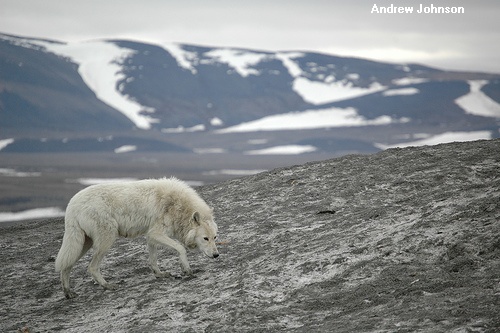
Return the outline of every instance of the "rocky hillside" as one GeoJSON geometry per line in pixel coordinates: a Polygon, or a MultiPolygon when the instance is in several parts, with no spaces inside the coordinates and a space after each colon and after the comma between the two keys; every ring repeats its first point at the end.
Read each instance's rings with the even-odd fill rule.
{"type": "MultiPolygon", "coordinates": [[[[85,270],[90,258],[85,256],[73,270],[72,279],[78,298],[66,301],[60,289],[58,277],[53,271],[54,259],[63,235],[63,219],[40,221],[2,229],[0,234],[2,287],[0,291],[0,330],[4,332],[113,332],[305,332],[499,332],[500,321],[500,140],[492,140],[414,148],[392,149],[370,156],[356,155],[281,169],[200,188],[200,194],[214,207],[220,229],[221,255],[218,260],[210,260],[197,253],[190,253],[191,264],[197,273],[195,278],[156,279],[148,269],[145,239],[121,240],[112,248],[104,263],[103,274],[121,287],[112,293],[94,285],[85,270]]],[[[176,256],[168,249],[160,254],[160,265],[178,275],[180,270],[176,256]]]]}

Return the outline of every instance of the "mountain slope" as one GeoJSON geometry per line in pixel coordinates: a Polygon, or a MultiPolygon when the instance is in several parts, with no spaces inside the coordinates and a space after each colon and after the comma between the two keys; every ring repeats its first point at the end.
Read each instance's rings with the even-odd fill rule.
{"type": "MultiPolygon", "coordinates": [[[[58,219],[6,228],[0,233],[3,285],[0,294],[1,328],[7,332],[26,327],[31,331],[54,331],[77,332],[113,331],[142,332],[146,331],[203,332],[265,331],[276,332],[365,332],[382,331],[456,332],[469,331],[494,332],[500,329],[499,301],[500,285],[500,145],[498,139],[415,148],[394,149],[367,156],[356,155],[276,170],[201,188],[199,192],[215,210],[219,231],[221,257],[215,262],[192,252],[190,259],[198,275],[192,279],[155,279],[146,263],[146,247],[143,239],[119,241],[111,250],[103,266],[103,274],[121,287],[116,291],[104,291],[92,283],[86,271],[88,255],[77,264],[72,275],[75,291],[81,295],[73,301],[64,300],[52,263],[62,240],[63,222],[58,219]]],[[[178,260],[172,251],[162,251],[159,264],[179,275],[178,260]]]]}
{"type": "MultiPolygon", "coordinates": [[[[359,151],[353,147],[369,147],[366,152],[412,140],[421,135],[431,136],[452,132],[477,132],[476,138],[495,138],[499,136],[500,102],[500,75],[481,73],[451,72],[414,64],[395,64],[306,52],[289,51],[273,52],[232,48],[222,48],[170,43],[158,45],[122,40],[103,40],[75,43],[66,43],[4,35],[0,35],[0,127],[2,131],[0,139],[30,139],[78,137],[87,136],[85,140],[112,135],[130,136],[149,136],[151,140],[170,140],[172,134],[187,133],[181,140],[186,150],[194,150],[207,141],[199,136],[190,136],[191,132],[218,133],[216,148],[228,151],[241,146],[239,153],[253,149],[241,141],[233,145],[234,136],[224,135],[230,133],[293,130],[288,134],[274,134],[290,145],[307,140],[318,140],[327,135],[335,142],[328,147],[319,146],[314,149],[329,151],[343,142],[353,142],[352,146],[345,147],[342,151],[359,151]],[[366,135],[357,138],[329,133],[297,132],[311,129],[320,132],[361,127],[366,135]]],[[[264,148],[274,148],[271,141],[264,148]]],[[[101,151],[102,146],[97,146],[92,150],[101,151]]],[[[51,146],[44,151],[57,149],[51,146]]],[[[14,144],[10,151],[17,151],[14,144]]]]}
{"type": "Polygon", "coordinates": [[[96,98],[93,91],[87,87],[78,74],[76,64],[65,61],[51,53],[45,52],[34,44],[22,44],[22,39],[1,35],[0,60],[0,125],[2,129],[3,135],[10,133],[24,133],[34,131],[52,132],[77,130],[83,132],[88,131],[111,129],[128,129],[132,127],[128,120],[114,109],[104,104],[96,98]]]}

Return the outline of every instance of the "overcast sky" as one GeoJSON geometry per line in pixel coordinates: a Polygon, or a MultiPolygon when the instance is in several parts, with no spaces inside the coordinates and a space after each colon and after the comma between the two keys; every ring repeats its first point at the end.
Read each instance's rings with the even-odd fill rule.
{"type": "Polygon", "coordinates": [[[48,38],[69,42],[106,38],[126,38],[155,43],[174,42],[212,46],[228,46],[272,51],[281,50],[302,50],[404,63],[415,62],[447,69],[496,72],[500,74],[500,0],[301,0],[139,0],[0,0],[0,32],[17,35],[48,38]],[[412,6],[417,10],[421,3],[425,6],[463,6],[466,14],[370,14],[374,5],[386,7],[392,4],[399,6],[412,6]]]}

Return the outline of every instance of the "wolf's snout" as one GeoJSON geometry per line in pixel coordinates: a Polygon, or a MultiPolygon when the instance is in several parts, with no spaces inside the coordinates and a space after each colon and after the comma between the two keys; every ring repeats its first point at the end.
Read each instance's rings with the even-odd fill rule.
{"type": "Polygon", "coordinates": [[[219,257],[219,253],[214,253],[213,256],[213,258],[215,258],[219,257]]]}

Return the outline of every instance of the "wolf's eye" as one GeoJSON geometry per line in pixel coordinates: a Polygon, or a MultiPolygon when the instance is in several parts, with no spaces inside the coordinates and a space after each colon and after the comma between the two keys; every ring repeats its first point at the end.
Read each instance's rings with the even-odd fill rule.
{"type": "Polygon", "coordinates": [[[214,241],[217,237],[218,236],[214,236],[214,241]]]}
{"type": "Polygon", "coordinates": [[[204,240],[208,241],[210,239],[208,237],[204,237],[204,240]]]}

